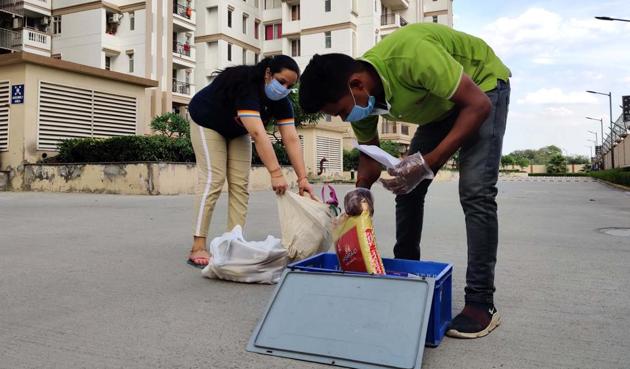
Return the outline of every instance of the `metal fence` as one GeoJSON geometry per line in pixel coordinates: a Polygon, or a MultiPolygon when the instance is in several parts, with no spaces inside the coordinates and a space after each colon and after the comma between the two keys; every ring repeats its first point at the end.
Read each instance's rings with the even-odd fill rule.
{"type": "Polygon", "coordinates": [[[5,49],[16,51],[20,49],[22,44],[22,31],[18,32],[6,29],[0,28],[0,48],[5,49]]]}

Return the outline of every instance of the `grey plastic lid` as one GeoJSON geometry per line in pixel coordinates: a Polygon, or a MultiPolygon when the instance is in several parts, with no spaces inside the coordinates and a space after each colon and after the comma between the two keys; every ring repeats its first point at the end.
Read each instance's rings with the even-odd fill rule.
{"type": "Polygon", "coordinates": [[[248,351],[297,359],[355,368],[421,368],[422,359],[434,287],[434,279],[386,277],[332,273],[320,273],[286,270],[263,317],[254,331],[247,348],[248,351]]]}

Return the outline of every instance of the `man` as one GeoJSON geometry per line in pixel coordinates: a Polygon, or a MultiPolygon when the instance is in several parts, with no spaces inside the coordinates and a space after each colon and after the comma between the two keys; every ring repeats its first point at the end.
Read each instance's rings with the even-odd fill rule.
{"type": "MultiPolygon", "coordinates": [[[[448,335],[461,338],[475,338],[487,335],[501,322],[494,304],[494,276],[498,238],[496,187],[510,93],[509,80],[510,72],[487,44],[480,39],[441,25],[420,23],[406,26],[388,36],[357,60],[342,54],[314,55],[300,79],[300,104],[307,113],[319,111],[350,121],[359,143],[378,145],[378,114],[389,120],[419,124],[406,157],[391,171],[392,179],[381,181],[385,187],[396,194],[396,242],[394,253],[396,258],[419,260],[424,199],[434,174],[459,150],[460,170],[459,191],[466,222],[468,253],[464,310],[452,320],[448,335]]],[[[359,162],[356,196],[370,197],[369,188],[380,177],[381,165],[362,153],[359,162]]],[[[355,205],[350,204],[345,211],[356,212],[355,205]]]]}

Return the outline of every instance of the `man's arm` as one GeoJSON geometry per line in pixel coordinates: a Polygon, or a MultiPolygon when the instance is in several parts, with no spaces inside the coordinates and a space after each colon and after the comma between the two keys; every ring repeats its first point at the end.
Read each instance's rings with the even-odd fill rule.
{"type": "MultiPolygon", "coordinates": [[[[358,172],[357,176],[356,187],[358,187],[370,189],[373,183],[377,181],[380,176],[382,169],[382,165],[367,155],[360,152],[358,167],[358,172]]],[[[360,144],[373,145],[379,146],[379,140],[378,135],[377,137],[367,142],[360,144]]]]}
{"type": "Polygon", "coordinates": [[[466,74],[462,74],[459,85],[451,99],[459,109],[459,114],[455,121],[453,128],[434,150],[423,157],[429,166],[434,172],[438,169],[469,139],[476,134],[483,123],[491,113],[492,107],[490,100],[487,96],[466,74]]]}

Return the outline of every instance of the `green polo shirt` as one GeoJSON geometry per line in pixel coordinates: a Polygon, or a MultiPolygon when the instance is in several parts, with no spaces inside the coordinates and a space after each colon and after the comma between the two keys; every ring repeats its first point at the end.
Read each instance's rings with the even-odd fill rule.
{"type": "MultiPolygon", "coordinates": [[[[376,69],[382,80],[386,99],[390,106],[389,114],[383,116],[389,120],[400,121],[422,125],[438,120],[446,115],[454,106],[450,99],[458,88],[462,73],[466,73],[485,93],[497,87],[497,80],[509,81],[510,71],[483,40],[439,24],[429,23],[418,23],[405,26],[389,35],[358,59],[368,62],[376,69]]],[[[377,136],[378,116],[372,116],[351,124],[359,142],[367,142],[377,136]]]]}

